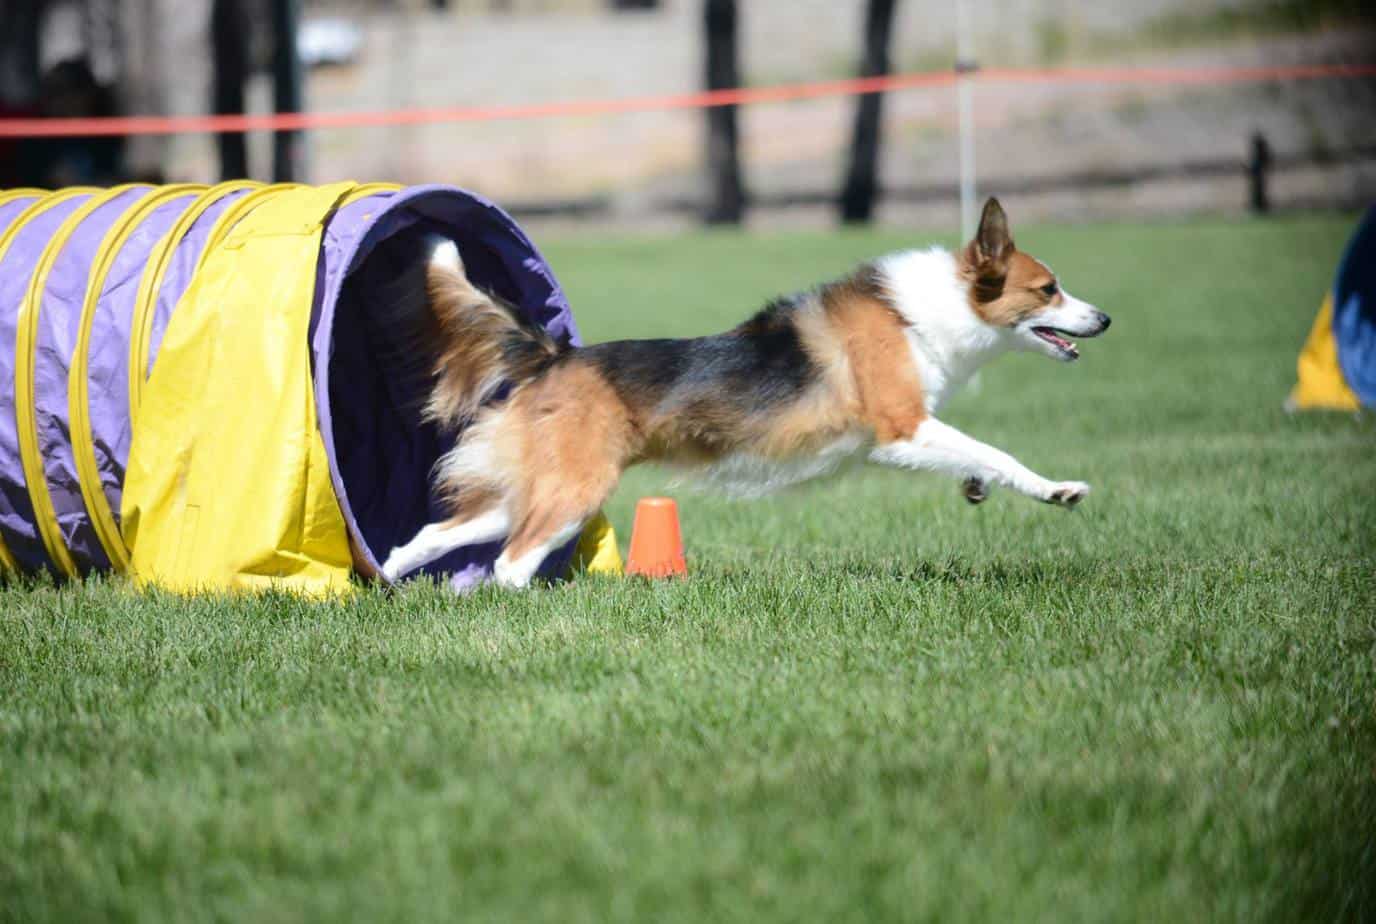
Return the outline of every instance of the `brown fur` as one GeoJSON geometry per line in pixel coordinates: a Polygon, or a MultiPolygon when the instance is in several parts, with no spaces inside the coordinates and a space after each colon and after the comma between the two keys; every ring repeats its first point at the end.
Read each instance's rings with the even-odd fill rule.
{"type": "Polygon", "coordinates": [[[986,323],[1010,328],[1049,305],[1059,304],[1061,296],[1058,290],[1049,295],[1043,288],[1055,282],[1055,277],[1043,263],[1017,249],[1008,227],[1006,216],[996,198],[986,203],[976,237],[961,252],[959,262],[961,275],[971,284],[970,303],[972,308],[986,323]]]}
{"type": "MultiPolygon", "coordinates": [[[[665,395],[650,389],[621,389],[617,395],[627,415],[626,466],[650,460],[707,465],[733,452],[746,452],[766,458],[781,459],[808,450],[840,434],[848,426],[831,381],[824,375],[784,405],[756,406],[719,387],[680,401],[665,400],[665,395]]],[[[833,339],[819,304],[809,302],[786,320],[810,352],[826,352],[824,344],[833,339]]],[[[750,321],[737,330],[749,330],[754,323],[781,323],[750,321]]]]}
{"type": "MultiPolygon", "coordinates": [[[[504,503],[512,521],[504,556],[517,561],[572,524],[584,522],[604,504],[626,467],[648,459],[708,464],[734,452],[781,460],[813,453],[849,434],[864,435],[879,444],[910,438],[927,415],[922,379],[909,346],[907,326],[872,267],[746,322],[738,331],[764,337],[788,324],[811,370],[792,398],[759,406],[737,399],[724,387],[677,392],[651,375],[641,380],[617,363],[636,361],[633,355],[575,351],[560,355],[552,344],[525,361],[549,360],[535,372],[512,367],[503,339],[522,334],[517,316],[448,267],[431,265],[428,288],[444,335],[431,416],[452,423],[475,417],[461,444],[482,446],[480,466],[454,468],[455,482],[439,485],[458,524],[504,503]],[[474,395],[493,376],[517,383],[507,401],[482,409],[474,395]]],[[[959,271],[971,284],[971,306],[988,324],[1012,324],[1062,297],[1042,290],[1055,280],[1046,266],[1016,249],[997,203],[990,203],[977,238],[959,254],[959,271]]],[[[965,489],[972,503],[983,499],[982,485],[965,489]]]]}
{"type": "Polygon", "coordinates": [[[648,461],[708,464],[734,452],[746,452],[766,458],[781,459],[814,449],[842,434],[850,424],[841,395],[831,382],[821,381],[810,387],[799,399],[779,409],[751,412],[732,402],[717,402],[707,399],[669,415],[650,407],[631,407],[634,452],[627,460],[627,465],[648,461]]]}
{"type": "Polygon", "coordinates": [[[524,323],[511,307],[475,287],[463,273],[433,262],[427,269],[427,294],[440,330],[441,348],[434,367],[437,382],[425,411],[426,417],[450,428],[471,417],[502,377],[518,381],[531,377],[543,363],[549,362],[561,352],[557,344],[539,329],[524,323]],[[507,346],[515,340],[525,348],[515,354],[507,346]]]}
{"type": "Polygon", "coordinates": [[[457,511],[456,515],[447,522],[451,525],[458,525],[478,515],[485,513],[501,502],[503,496],[499,488],[490,483],[474,480],[468,480],[460,482],[438,485],[441,497],[448,508],[457,511]]]}
{"type": "Polygon", "coordinates": [[[499,412],[504,425],[495,440],[498,461],[517,475],[511,494],[513,527],[507,545],[510,556],[520,557],[568,523],[582,520],[594,514],[610,494],[633,451],[634,428],[626,408],[606,382],[593,369],[578,362],[564,363],[515,393],[508,406],[499,412]]]}
{"type": "Polygon", "coordinates": [[[813,452],[852,431],[871,431],[880,442],[910,436],[925,413],[920,379],[906,342],[903,322],[866,270],[850,278],[826,287],[791,317],[807,353],[820,370],[817,380],[796,400],[779,409],[750,413],[731,403],[706,401],[667,415],[626,395],[628,450],[623,466],[649,460],[709,463],[729,453],[743,452],[774,460],[813,452]]]}
{"type": "Polygon", "coordinates": [[[458,523],[483,513],[505,496],[512,507],[513,524],[506,550],[514,559],[526,554],[568,523],[586,520],[605,502],[626,466],[649,459],[707,462],[739,450],[778,460],[814,451],[850,432],[870,431],[880,443],[910,436],[925,415],[921,385],[906,342],[902,320],[877,289],[856,278],[826,288],[793,316],[803,344],[822,373],[798,400],[776,413],[742,413],[729,404],[707,405],[670,414],[617,393],[596,368],[574,356],[515,391],[508,403],[483,413],[469,438],[491,440],[494,467],[505,473],[503,486],[466,481],[442,486],[454,509],[463,511],[458,523]]]}
{"type": "Polygon", "coordinates": [[[734,445],[741,445],[750,441],[752,416],[738,408],[723,402],[702,401],[683,407],[679,413],[665,414],[652,405],[633,402],[626,405],[633,449],[627,465],[650,461],[679,461],[705,465],[718,459],[734,445]]]}
{"type": "Polygon", "coordinates": [[[920,377],[906,340],[906,326],[898,313],[881,293],[864,288],[842,287],[825,292],[823,298],[827,316],[843,349],[851,374],[848,410],[854,424],[871,431],[878,443],[910,437],[926,414],[920,377]]]}
{"type": "MultiPolygon", "coordinates": [[[[526,557],[597,513],[627,466],[649,460],[707,464],[735,454],[781,461],[816,455],[848,437],[862,437],[881,445],[911,438],[928,415],[923,384],[909,341],[910,331],[876,268],[864,267],[849,277],[804,295],[775,300],[745,323],[723,334],[680,341],[630,339],[573,350],[559,347],[515,309],[476,289],[455,267],[433,261],[428,271],[429,293],[443,342],[429,414],[452,427],[469,422],[460,444],[441,469],[441,490],[457,525],[500,506],[511,522],[498,572],[514,565],[513,581],[527,580],[526,557]],[[500,404],[483,404],[496,381],[511,382],[510,396],[500,404]]],[[[1063,298],[1048,267],[1015,248],[1002,208],[992,198],[986,205],[977,236],[958,255],[958,272],[969,285],[970,307],[989,325],[1012,326],[1063,298]]],[[[962,489],[972,504],[985,500],[986,485],[969,478],[962,489]]]]}

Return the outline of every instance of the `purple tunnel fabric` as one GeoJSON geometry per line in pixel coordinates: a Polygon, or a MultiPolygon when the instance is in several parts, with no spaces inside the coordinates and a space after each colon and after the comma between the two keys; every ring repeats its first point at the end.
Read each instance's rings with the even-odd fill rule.
{"type": "Polygon", "coordinates": [[[76,342],[85,294],[90,260],[109,228],[128,207],[150,192],[150,187],[129,188],[95,208],[77,226],[58,253],[44,284],[35,349],[34,396],[39,448],[60,530],[66,545],[84,570],[109,568],[110,563],[87,516],[69,434],[68,376],[76,342]]]}
{"type": "MultiPolygon", "coordinates": [[[[415,351],[388,323],[388,300],[424,252],[424,236],[439,234],[456,241],[473,280],[517,305],[563,342],[578,342],[570,307],[550,268],[515,222],[492,202],[450,186],[419,186],[392,192],[377,192],[343,206],[327,220],[318,257],[310,342],[319,426],[337,499],[355,544],[374,565],[428,522],[442,518],[429,489],[430,471],[453,442],[419,417],[429,373],[415,351]]],[[[140,186],[119,192],[84,216],[58,251],[38,300],[33,399],[43,471],[61,535],[81,574],[111,566],[84,503],[70,435],[68,381],[86,292],[100,245],[112,227],[155,191],[140,186]]],[[[205,191],[193,188],[146,211],[112,257],[92,314],[87,379],[92,436],[102,492],[117,517],[132,438],[128,389],[131,336],[139,284],[156,248],[205,191]]],[[[0,375],[12,385],[0,392],[0,538],[23,570],[59,572],[41,538],[19,451],[14,364],[20,307],[45,248],[63,222],[91,199],[84,190],[36,213],[41,195],[25,195],[0,204],[0,233],[14,232],[0,263],[0,375]]],[[[150,344],[152,361],[218,217],[248,189],[224,190],[176,241],[153,305],[150,344]]],[[[489,545],[460,550],[426,569],[462,588],[487,575],[500,548],[489,545]]],[[[561,573],[574,549],[574,542],[546,562],[544,574],[561,573]]]]}
{"type": "MultiPolygon", "coordinates": [[[[369,297],[394,282],[413,264],[421,234],[438,233],[456,241],[470,279],[518,306],[562,342],[578,344],[571,309],[549,266],[512,218],[487,199],[446,186],[420,186],[378,195],[344,206],[325,230],[316,293],[318,306],[311,330],[317,410],[337,496],[350,531],[364,542],[375,566],[395,546],[410,539],[423,524],[444,518],[428,491],[417,491],[415,485],[426,484],[434,464],[453,444],[420,418],[424,378],[414,373],[406,345],[395,343],[382,311],[369,297]]],[[[497,544],[460,549],[424,569],[428,573],[448,577],[456,588],[468,587],[488,575],[500,549],[497,544]]],[[[549,577],[563,572],[577,542],[548,557],[540,572],[549,577]]]]}
{"type": "Polygon", "coordinates": [[[52,567],[38,530],[19,451],[17,395],[15,385],[15,348],[20,306],[27,292],[33,271],[49,239],[68,216],[79,208],[91,195],[84,193],[58,202],[30,219],[18,228],[0,264],[0,382],[9,383],[0,393],[0,535],[20,566],[30,572],[52,567]]]}

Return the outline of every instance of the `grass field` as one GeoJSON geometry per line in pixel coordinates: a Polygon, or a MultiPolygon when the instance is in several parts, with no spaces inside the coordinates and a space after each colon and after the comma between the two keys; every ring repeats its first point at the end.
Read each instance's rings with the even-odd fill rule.
{"type": "MultiPolygon", "coordinates": [[[[1072,367],[1025,355],[996,366],[944,416],[1051,477],[1086,479],[1095,493],[1073,514],[1002,493],[971,509],[945,479],[872,469],[755,503],[679,493],[693,576],[682,584],[590,579],[522,594],[484,590],[460,599],[425,585],[329,605],[278,597],[181,601],[108,584],[0,590],[0,920],[720,921],[797,920],[1332,920],[1376,917],[1376,422],[1344,416],[1286,417],[1280,410],[1301,344],[1352,221],[1319,218],[1018,230],[1018,242],[1055,265],[1071,289],[1114,315],[1113,330],[1072,367]]],[[[548,243],[589,338],[711,332],[741,318],[768,295],[843,271],[853,260],[914,241],[891,233],[548,243]]],[[[661,473],[630,474],[610,510],[625,542],[634,498],[666,488],[661,473]]]]}

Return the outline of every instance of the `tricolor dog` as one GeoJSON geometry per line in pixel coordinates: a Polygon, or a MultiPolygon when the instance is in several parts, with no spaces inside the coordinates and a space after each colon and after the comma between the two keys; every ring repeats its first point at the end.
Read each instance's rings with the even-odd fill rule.
{"type": "Polygon", "coordinates": [[[804,293],[777,299],[730,332],[698,338],[618,341],[577,348],[559,345],[511,306],[471,285],[453,242],[438,242],[426,268],[428,298],[439,346],[426,416],[462,436],[434,470],[435,488],[452,513],[393,550],[382,568],[389,579],[397,579],[461,546],[505,539],[494,579],[513,588],[527,585],[546,556],[573,538],[604,503],[627,467],[647,460],[692,467],[738,492],[756,493],[828,473],[846,458],[860,456],[885,465],[941,472],[961,479],[968,500],[982,502],[990,485],[1001,485],[1042,502],[1072,508],[1090,491],[1082,481],[1053,481],[1028,469],[1008,454],[962,433],[936,417],[943,404],[987,361],[1010,351],[1033,351],[1067,363],[1079,357],[1073,337],[1096,337],[1109,327],[1110,317],[1066,292],[1050,267],[1016,248],[1002,207],[990,198],[975,238],[957,254],[938,248],[898,252],[862,265],[848,276],[804,293]],[[511,387],[501,400],[490,400],[505,382],[511,387]]]}

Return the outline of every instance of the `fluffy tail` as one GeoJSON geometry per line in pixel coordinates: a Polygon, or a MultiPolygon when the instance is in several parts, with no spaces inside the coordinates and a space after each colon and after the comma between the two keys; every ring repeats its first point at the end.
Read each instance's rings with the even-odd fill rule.
{"type": "Polygon", "coordinates": [[[472,416],[505,381],[518,386],[540,375],[567,350],[515,307],[478,289],[467,278],[457,247],[451,240],[440,240],[433,249],[426,271],[427,293],[440,338],[434,386],[424,414],[444,426],[455,426],[472,416]]]}

